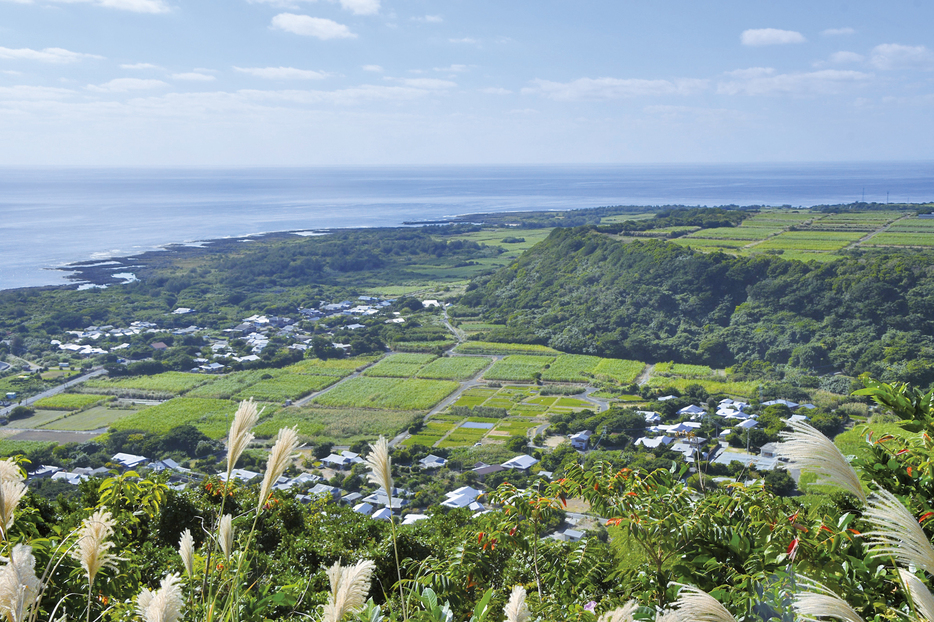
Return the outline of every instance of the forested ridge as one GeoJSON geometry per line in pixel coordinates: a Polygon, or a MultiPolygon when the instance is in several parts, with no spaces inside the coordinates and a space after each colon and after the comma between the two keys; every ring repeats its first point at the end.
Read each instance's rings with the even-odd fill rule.
{"type": "Polygon", "coordinates": [[[925,383],[934,380],[931,358],[934,350],[934,256],[918,252],[874,252],[822,264],[790,261],[771,255],[736,257],[720,253],[705,254],[659,240],[639,240],[625,243],[588,228],[556,229],[547,239],[495,275],[474,280],[460,304],[480,310],[490,321],[504,325],[485,334],[484,339],[543,343],[562,351],[655,361],[674,361],[724,366],[748,360],[761,360],[811,369],[820,372],[870,373],[925,383]]]}

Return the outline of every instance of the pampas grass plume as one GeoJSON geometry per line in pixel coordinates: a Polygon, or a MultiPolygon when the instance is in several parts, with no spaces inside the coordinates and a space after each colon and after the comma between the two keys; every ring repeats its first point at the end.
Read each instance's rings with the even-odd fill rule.
{"type": "Polygon", "coordinates": [[[531,614],[526,604],[526,591],[524,587],[516,585],[513,589],[504,610],[505,617],[504,622],[527,622],[530,618],[531,614]]]}
{"type": "Polygon", "coordinates": [[[254,436],[251,432],[257,421],[259,414],[252,399],[241,401],[234,417],[228,436],[227,471],[228,480],[239,458],[249,443],[253,440],[254,436]]]}
{"type": "Polygon", "coordinates": [[[40,587],[40,582],[35,573],[35,560],[30,546],[18,544],[13,547],[11,555],[6,564],[0,571],[0,614],[9,622],[22,622],[27,616],[29,609],[35,601],[40,587]]]}
{"type": "Polygon", "coordinates": [[[714,598],[705,592],[695,587],[681,584],[675,584],[681,587],[678,600],[672,605],[678,621],[683,622],[736,622],[735,618],[714,598]]]}
{"type": "Polygon", "coordinates": [[[298,431],[295,427],[280,429],[275,443],[268,457],[266,470],[262,484],[258,501],[257,510],[261,509],[268,497],[275,482],[286,469],[291,458],[298,446],[298,431]]]}
{"type": "Polygon", "coordinates": [[[863,516],[875,529],[862,534],[874,543],[872,551],[873,556],[891,556],[906,566],[912,565],[934,575],[934,549],[915,516],[893,495],[884,489],[875,492],[863,516]]]}
{"type": "Polygon", "coordinates": [[[818,476],[818,484],[830,485],[842,488],[858,497],[864,505],[868,500],[860,482],[859,477],[855,471],[833,442],[823,434],[806,423],[797,421],[789,421],[785,423],[794,431],[782,433],[781,437],[785,441],[777,445],[776,453],[778,457],[792,461],[802,469],[814,471],[818,476]]]}
{"type": "Polygon", "coordinates": [[[115,545],[109,540],[114,532],[115,523],[112,518],[110,512],[100,509],[84,520],[78,532],[78,540],[75,547],[72,551],[72,557],[78,561],[84,569],[90,585],[93,585],[96,576],[101,569],[108,567],[114,567],[118,557],[108,551],[115,545]]]}
{"type": "Polygon", "coordinates": [[[363,560],[352,566],[344,567],[337,563],[327,570],[327,575],[330,581],[331,592],[328,603],[324,604],[322,622],[338,622],[346,615],[363,607],[370,587],[371,576],[375,568],[374,562],[367,560],[363,560]]]}
{"type": "Polygon", "coordinates": [[[15,519],[14,513],[26,491],[26,487],[22,480],[17,481],[13,480],[0,481],[0,529],[2,529],[2,536],[5,538],[8,532],[12,528],[15,519]]]}
{"type": "Polygon", "coordinates": [[[11,457],[4,460],[0,460],[0,482],[23,482],[24,478],[21,470],[11,457]]]}
{"type": "Polygon", "coordinates": [[[179,544],[179,553],[185,567],[186,574],[190,577],[193,575],[194,567],[194,541],[189,529],[186,529],[181,536],[179,544]]]}
{"type": "Polygon", "coordinates": [[[366,463],[371,471],[368,475],[368,480],[372,483],[385,489],[387,497],[391,499],[393,486],[391,474],[391,465],[390,452],[388,442],[385,437],[380,436],[376,444],[370,444],[371,451],[366,458],[366,463]]]}
{"type": "Polygon", "coordinates": [[[182,594],[179,585],[180,578],[176,573],[165,577],[161,582],[160,588],[154,591],[144,588],[137,597],[137,612],[144,622],[176,622],[181,617],[183,606],[182,594]]]}
{"type": "Polygon", "coordinates": [[[863,620],[855,610],[845,601],[836,595],[828,591],[827,593],[801,593],[796,596],[793,607],[803,620],[815,622],[819,618],[834,618],[846,622],[863,622],[863,620]]]}
{"type": "Polygon", "coordinates": [[[598,618],[598,622],[633,622],[635,612],[639,605],[634,601],[629,601],[621,607],[607,612],[598,618]]]}
{"type": "Polygon", "coordinates": [[[232,517],[230,514],[226,514],[220,519],[219,532],[219,544],[225,558],[229,559],[233,548],[233,536],[232,517]]]}
{"type": "Polygon", "coordinates": [[[910,593],[911,599],[917,610],[923,618],[930,622],[934,621],[934,597],[925,585],[913,574],[903,569],[899,569],[899,573],[904,584],[910,593]]]}

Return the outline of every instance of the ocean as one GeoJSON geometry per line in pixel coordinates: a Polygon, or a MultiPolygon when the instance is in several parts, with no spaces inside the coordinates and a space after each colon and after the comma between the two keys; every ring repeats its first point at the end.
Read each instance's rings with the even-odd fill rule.
{"type": "Polygon", "coordinates": [[[357,227],[397,226],[406,221],[438,220],[458,214],[528,210],[554,210],[616,205],[788,205],[805,207],[825,203],[930,201],[934,200],[934,163],[884,163],[759,165],[557,166],[484,166],[375,168],[141,169],[91,168],[0,168],[0,289],[61,284],[66,282],[62,267],[70,263],[132,255],[171,244],[280,231],[357,227]]]}

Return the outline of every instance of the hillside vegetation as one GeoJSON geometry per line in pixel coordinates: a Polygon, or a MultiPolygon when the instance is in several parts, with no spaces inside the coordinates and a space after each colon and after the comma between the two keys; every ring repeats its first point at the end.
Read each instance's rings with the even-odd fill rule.
{"type": "Polygon", "coordinates": [[[619,241],[589,228],[555,229],[547,239],[492,276],[473,281],[460,304],[499,326],[477,336],[485,340],[542,344],[566,352],[653,361],[670,361],[723,367],[752,359],[807,368],[824,373],[838,370],[854,375],[866,371],[884,377],[900,377],[923,385],[934,379],[932,331],[934,322],[934,258],[912,251],[871,252],[822,264],[790,261],[771,255],[736,257],[720,253],[705,254],[660,240],[619,241]]]}

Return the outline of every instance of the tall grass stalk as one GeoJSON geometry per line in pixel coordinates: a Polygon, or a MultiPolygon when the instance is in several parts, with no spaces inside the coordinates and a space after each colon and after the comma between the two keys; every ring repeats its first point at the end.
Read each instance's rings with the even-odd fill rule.
{"type": "Polygon", "coordinates": [[[375,444],[370,444],[370,452],[366,459],[366,463],[370,470],[368,480],[375,485],[383,487],[386,495],[390,511],[390,524],[400,597],[403,615],[403,620],[408,620],[407,607],[403,589],[402,576],[397,543],[397,533],[395,521],[392,515],[392,496],[393,486],[391,472],[391,460],[388,442],[385,437],[381,435],[375,444]]]}
{"type": "Polygon", "coordinates": [[[861,485],[858,475],[833,442],[823,434],[804,422],[788,421],[787,425],[792,428],[792,432],[782,433],[783,442],[777,445],[776,456],[793,462],[802,469],[815,471],[819,478],[817,483],[839,487],[857,496],[865,506],[868,498],[861,485]]]}
{"type": "Polygon", "coordinates": [[[598,618],[598,622],[633,622],[635,612],[639,604],[634,601],[630,601],[620,607],[605,613],[598,618]]]}
{"type": "Polygon", "coordinates": [[[116,563],[120,558],[108,551],[115,545],[111,540],[114,533],[114,527],[115,523],[109,511],[99,509],[84,521],[78,532],[78,539],[76,548],[71,551],[72,557],[79,562],[85,573],[89,583],[88,588],[86,619],[89,622],[92,597],[92,588],[97,575],[103,568],[116,568],[116,563]]]}
{"type": "Polygon", "coordinates": [[[906,566],[912,566],[922,569],[930,574],[934,574],[934,548],[915,517],[894,495],[884,490],[878,490],[873,496],[864,513],[864,519],[873,526],[874,530],[864,533],[864,537],[869,538],[874,546],[871,551],[874,556],[891,556],[898,562],[906,566]]]}
{"type": "Polygon", "coordinates": [[[374,561],[364,560],[352,566],[342,566],[336,562],[327,572],[331,589],[329,599],[323,609],[322,622],[339,622],[346,615],[362,608],[370,588],[371,577],[375,567],[374,561]]]}
{"type": "Polygon", "coordinates": [[[531,614],[526,603],[526,591],[524,587],[516,585],[513,589],[504,609],[504,622],[527,622],[531,619],[531,614]]]}
{"type": "Polygon", "coordinates": [[[916,610],[925,620],[934,621],[934,597],[925,585],[913,574],[903,569],[898,569],[899,574],[902,582],[909,594],[916,610]]]}
{"type": "Polygon", "coordinates": [[[29,609],[35,602],[38,596],[40,588],[40,582],[35,573],[35,561],[31,547],[27,545],[18,544],[13,547],[7,563],[0,571],[0,614],[10,622],[23,622],[29,609]]]}
{"type": "Polygon", "coordinates": [[[696,587],[680,584],[675,584],[681,587],[679,597],[672,607],[677,617],[680,622],[736,622],[735,618],[713,597],[696,587]]]}

